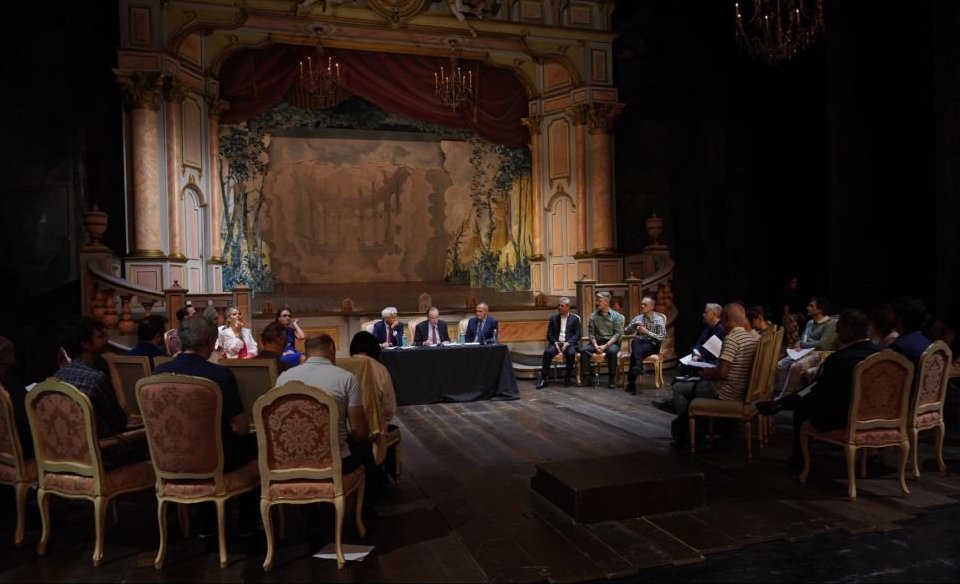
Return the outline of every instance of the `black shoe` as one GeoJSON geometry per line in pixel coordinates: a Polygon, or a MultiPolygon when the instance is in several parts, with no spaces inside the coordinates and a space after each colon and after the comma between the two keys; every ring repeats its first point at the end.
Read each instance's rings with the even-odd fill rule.
{"type": "Polygon", "coordinates": [[[777,401],[762,401],[756,403],[755,406],[758,412],[763,415],[774,415],[778,413],[782,408],[782,404],[777,401]]]}
{"type": "Polygon", "coordinates": [[[536,387],[537,390],[541,390],[545,387],[547,386],[547,382],[545,378],[542,378],[537,382],[536,387]]]}
{"type": "Polygon", "coordinates": [[[650,402],[654,407],[662,411],[673,414],[677,413],[674,406],[673,402],[670,400],[657,400],[650,402]]]}

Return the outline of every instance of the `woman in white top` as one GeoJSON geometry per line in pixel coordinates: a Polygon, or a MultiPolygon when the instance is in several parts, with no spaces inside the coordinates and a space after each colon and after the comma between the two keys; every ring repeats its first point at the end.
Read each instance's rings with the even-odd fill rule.
{"type": "Polygon", "coordinates": [[[249,328],[245,328],[241,319],[241,313],[237,307],[229,307],[226,312],[227,324],[220,327],[216,348],[224,358],[230,359],[258,357],[258,346],[249,328]]]}

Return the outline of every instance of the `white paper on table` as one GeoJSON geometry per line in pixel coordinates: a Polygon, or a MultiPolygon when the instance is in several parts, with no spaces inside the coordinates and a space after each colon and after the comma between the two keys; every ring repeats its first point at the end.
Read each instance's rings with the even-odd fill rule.
{"type": "Polygon", "coordinates": [[[410,349],[417,348],[416,345],[409,345],[400,347],[402,349],[410,349]]]}
{"type": "Polygon", "coordinates": [[[712,335],[703,345],[703,348],[710,352],[714,357],[719,357],[722,347],[722,342],[716,335],[712,335]]]}
{"type": "Polygon", "coordinates": [[[453,346],[457,344],[456,342],[452,341],[443,341],[441,344],[444,346],[453,346]]]}
{"type": "Polygon", "coordinates": [[[38,383],[34,382],[24,387],[25,391],[28,392],[32,390],[37,384],[38,383]]]}
{"type": "Polygon", "coordinates": [[[807,348],[805,349],[787,349],[787,355],[792,359],[796,361],[800,359],[809,353],[814,350],[811,348],[807,348]]]}
{"type": "Polygon", "coordinates": [[[715,364],[703,361],[696,361],[692,359],[692,355],[688,355],[680,359],[680,362],[685,365],[694,367],[699,368],[714,368],[717,366],[715,364]]]}
{"type": "MultiPolygon", "coordinates": [[[[341,548],[346,561],[362,561],[375,547],[371,545],[364,545],[342,544],[341,548]]],[[[337,560],[335,543],[331,542],[326,545],[312,557],[323,559],[330,559],[337,560]]]]}
{"type": "Polygon", "coordinates": [[[480,343],[475,341],[476,342],[466,342],[462,344],[468,346],[480,345],[480,343]]]}

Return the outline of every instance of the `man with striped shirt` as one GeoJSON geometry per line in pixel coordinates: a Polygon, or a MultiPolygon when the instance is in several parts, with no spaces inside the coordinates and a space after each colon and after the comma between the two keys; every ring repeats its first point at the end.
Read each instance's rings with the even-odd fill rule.
{"type": "MultiPolygon", "coordinates": [[[[689,402],[698,397],[731,400],[744,400],[760,335],[752,330],[746,316],[744,307],[738,303],[730,303],[723,308],[722,323],[728,332],[723,341],[718,367],[701,369],[700,380],[679,381],[672,385],[673,399],[652,403],[659,409],[677,414],[685,427],[689,402]]],[[[685,435],[681,432],[675,438],[685,435]]]]}

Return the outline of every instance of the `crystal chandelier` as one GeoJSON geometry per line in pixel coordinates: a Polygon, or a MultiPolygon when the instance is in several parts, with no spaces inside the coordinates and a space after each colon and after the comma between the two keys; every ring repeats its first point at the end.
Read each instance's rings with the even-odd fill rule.
{"type": "Polygon", "coordinates": [[[741,2],[734,2],[737,27],[736,35],[739,44],[753,56],[771,64],[778,64],[795,56],[813,43],[818,35],[824,28],[822,0],[754,0],[744,4],[752,4],[752,11],[748,11],[748,19],[741,12],[741,2]]]}
{"type": "Polygon", "coordinates": [[[455,55],[451,55],[449,69],[441,66],[439,72],[434,72],[435,92],[443,104],[449,107],[456,112],[474,99],[474,89],[471,69],[464,73],[458,63],[455,55]]]}
{"type": "Polygon", "coordinates": [[[305,61],[299,60],[297,75],[289,93],[290,101],[295,105],[311,109],[325,109],[335,106],[344,99],[340,84],[340,64],[329,55],[325,60],[319,53],[316,61],[309,55],[305,61]]]}

